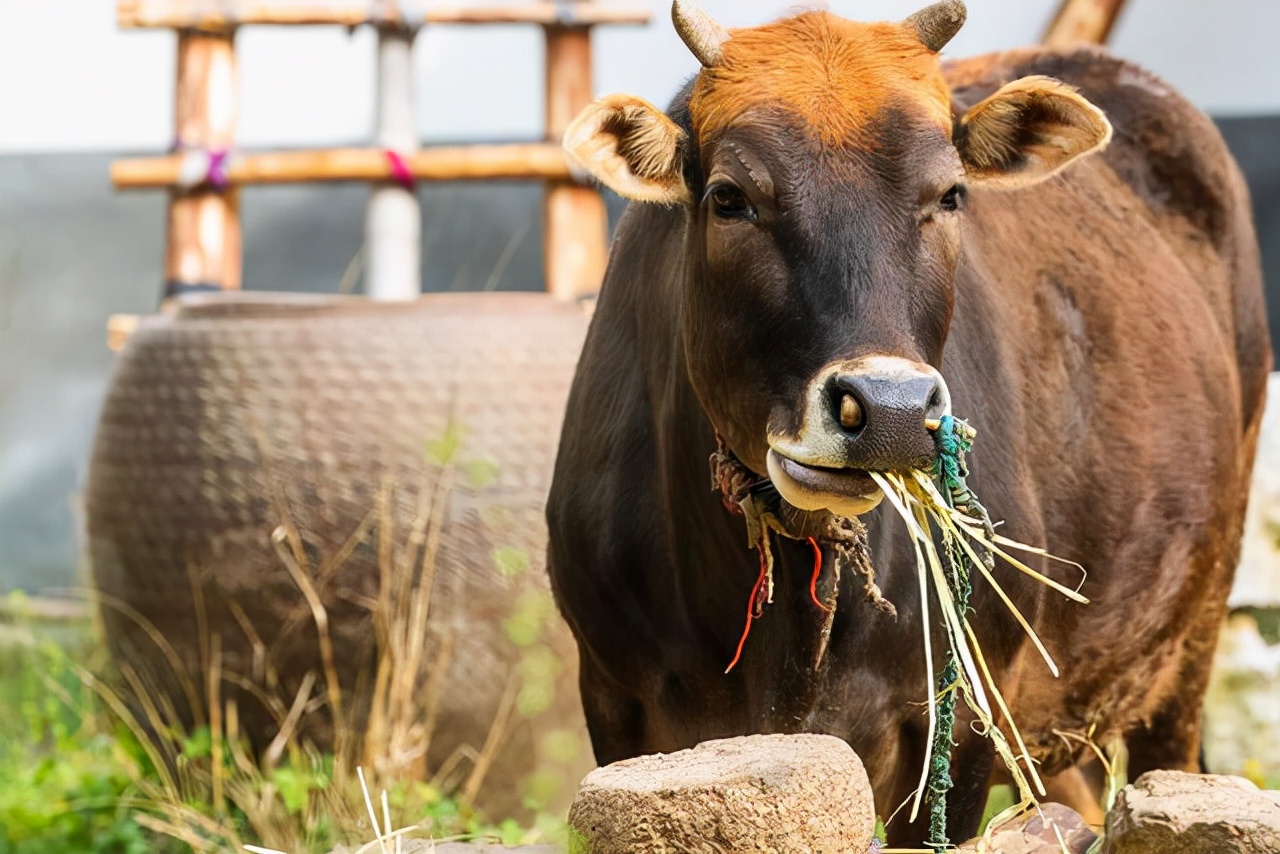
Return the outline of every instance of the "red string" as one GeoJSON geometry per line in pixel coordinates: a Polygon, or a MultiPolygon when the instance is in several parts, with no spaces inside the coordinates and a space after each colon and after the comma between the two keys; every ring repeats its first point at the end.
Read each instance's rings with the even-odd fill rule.
{"type": "Polygon", "coordinates": [[[819,600],[816,588],[821,572],[823,564],[823,557],[821,549],[819,545],[815,539],[811,537],[808,541],[813,549],[814,553],[814,566],[809,589],[811,598],[815,605],[825,612],[830,613],[832,609],[819,600]]]}
{"type": "Polygon", "coordinates": [[[401,155],[393,150],[387,149],[384,153],[388,162],[388,169],[390,178],[401,187],[407,190],[414,190],[414,174],[401,155]]]}
{"type": "Polygon", "coordinates": [[[766,556],[763,547],[760,551],[760,571],[748,602],[746,622],[734,656],[725,671],[727,675],[739,661],[753,621],[761,614],[757,604],[761,589],[765,581],[767,570],[766,556]]]}

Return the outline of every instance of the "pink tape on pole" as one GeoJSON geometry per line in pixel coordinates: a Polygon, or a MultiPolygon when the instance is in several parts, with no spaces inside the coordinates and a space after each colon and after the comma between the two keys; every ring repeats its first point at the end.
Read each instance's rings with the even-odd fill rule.
{"type": "Polygon", "coordinates": [[[227,162],[229,153],[226,149],[209,151],[209,161],[207,179],[210,185],[216,190],[223,191],[228,188],[227,162]]]}
{"type": "Polygon", "coordinates": [[[220,192],[227,190],[230,184],[228,174],[230,162],[230,151],[225,149],[214,149],[210,150],[194,148],[181,151],[181,161],[176,186],[185,191],[195,190],[207,184],[211,188],[220,192]]]}
{"type": "Polygon", "coordinates": [[[405,190],[414,190],[415,180],[412,172],[401,155],[393,150],[388,149],[384,152],[387,159],[391,179],[405,190]]]}

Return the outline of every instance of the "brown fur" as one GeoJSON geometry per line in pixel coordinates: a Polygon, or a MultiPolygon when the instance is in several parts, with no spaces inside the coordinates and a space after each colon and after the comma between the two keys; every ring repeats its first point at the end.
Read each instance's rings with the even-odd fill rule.
{"type": "Polygon", "coordinates": [[[891,99],[906,92],[938,126],[950,128],[949,94],[935,54],[926,48],[914,31],[898,23],[859,23],[823,12],[809,12],[756,28],[731,31],[731,38],[722,47],[722,61],[700,74],[690,105],[699,137],[705,139],[753,112],[762,103],[780,104],[804,122],[827,145],[841,145],[860,135],[872,117],[879,113],[891,99]]]}

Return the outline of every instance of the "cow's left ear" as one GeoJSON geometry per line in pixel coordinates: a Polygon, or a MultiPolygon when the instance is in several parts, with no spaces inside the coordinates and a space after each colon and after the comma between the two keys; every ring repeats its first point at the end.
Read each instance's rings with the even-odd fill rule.
{"type": "Polygon", "coordinates": [[[627,199],[671,205],[688,201],[692,198],[683,178],[681,150],[686,136],[683,130],[660,110],[642,99],[621,93],[599,99],[587,107],[568,127],[563,138],[564,148],[574,160],[603,184],[627,199]]]}
{"type": "Polygon", "coordinates": [[[1079,157],[1103,149],[1111,138],[1112,128],[1104,114],[1072,87],[1048,77],[1033,76],[1014,80],[969,109],[959,120],[955,133],[955,145],[965,166],[969,181],[976,185],[998,189],[1013,189],[1035,183],[1054,174],[1079,157]]]}

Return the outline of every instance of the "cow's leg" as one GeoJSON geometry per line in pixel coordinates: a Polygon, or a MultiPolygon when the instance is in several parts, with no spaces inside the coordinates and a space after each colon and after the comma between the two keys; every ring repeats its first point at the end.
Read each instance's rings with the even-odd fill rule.
{"type": "Polygon", "coordinates": [[[624,759],[631,758],[645,753],[643,707],[636,699],[603,674],[590,660],[588,656],[580,652],[579,684],[584,713],[596,761],[602,766],[624,759]]]}
{"type": "Polygon", "coordinates": [[[1201,713],[1222,622],[1226,609],[1223,602],[1203,605],[1183,639],[1181,658],[1176,680],[1171,680],[1174,689],[1166,696],[1148,720],[1133,727],[1124,735],[1128,753],[1128,778],[1131,783],[1149,770],[1201,771],[1201,713]]]}
{"type": "Polygon", "coordinates": [[[1193,695],[1173,697],[1144,725],[1140,725],[1126,733],[1125,740],[1128,751],[1128,778],[1131,782],[1150,770],[1178,770],[1192,772],[1201,772],[1200,751],[1200,705],[1204,691],[1195,691],[1193,695]]]}
{"type": "Polygon", "coordinates": [[[1067,806],[1079,814],[1090,827],[1100,829],[1105,821],[1100,789],[1090,780],[1083,767],[1077,766],[1044,780],[1046,789],[1046,800],[1067,806]]]}
{"type": "Polygon", "coordinates": [[[971,734],[968,738],[963,739],[953,754],[952,762],[953,788],[948,794],[948,834],[951,841],[956,844],[975,837],[978,831],[989,794],[995,754],[994,743],[988,738],[971,734]]]}

